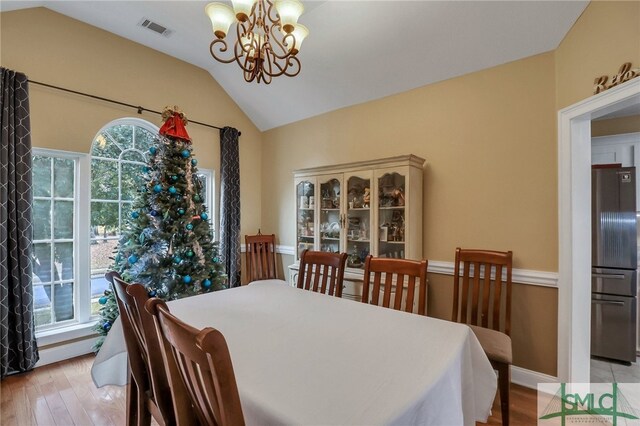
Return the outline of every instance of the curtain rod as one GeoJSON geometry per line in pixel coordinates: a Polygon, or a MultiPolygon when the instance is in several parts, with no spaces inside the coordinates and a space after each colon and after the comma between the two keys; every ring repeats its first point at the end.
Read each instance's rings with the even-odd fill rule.
{"type": "MultiPolygon", "coordinates": [[[[152,110],[144,107],[126,103],[107,98],[85,93],[61,87],[28,79],[27,81],[30,83],[66,92],[99,100],[111,103],[136,109],[138,114],[140,114],[144,111],[160,115],[162,115],[162,113],[158,111],[152,110]]],[[[193,120],[189,119],[189,123],[192,123],[211,128],[215,129],[222,130],[222,128],[217,126],[193,120]]],[[[242,132],[238,132],[239,137],[242,132]]]]}

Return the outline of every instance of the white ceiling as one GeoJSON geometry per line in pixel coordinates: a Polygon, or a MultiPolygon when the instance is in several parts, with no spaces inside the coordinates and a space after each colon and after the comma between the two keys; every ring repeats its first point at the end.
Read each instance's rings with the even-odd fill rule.
{"type": "Polygon", "coordinates": [[[387,96],[432,83],[555,49],[587,5],[586,1],[305,1],[306,11],[299,20],[311,30],[299,54],[302,65],[302,72],[295,78],[279,77],[269,85],[245,82],[237,65],[217,63],[209,54],[209,44],[213,38],[209,21],[203,10],[208,1],[13,1],[1,0],[1,11],[38,6],[42,6],[124,37],[208,70],[260,130],[266,130],[340,108],[387,96]],[[144,16],[172,30],[172,34],[166,38],[137,25],[144,16]]]}

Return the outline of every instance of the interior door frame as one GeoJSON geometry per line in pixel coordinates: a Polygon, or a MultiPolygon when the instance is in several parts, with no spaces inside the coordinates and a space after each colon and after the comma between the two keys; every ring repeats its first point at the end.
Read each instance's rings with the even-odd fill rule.
{"type": "Polygon", "coordinates": [[[559,210],[558,235],[559,244],[558,317],[558,354],[557,375],[560,382],[590,383],[590,332],[591,308],[591,120],[640,102],[640,77],[632,80],[558,111],[558,206],[559,210]]]}

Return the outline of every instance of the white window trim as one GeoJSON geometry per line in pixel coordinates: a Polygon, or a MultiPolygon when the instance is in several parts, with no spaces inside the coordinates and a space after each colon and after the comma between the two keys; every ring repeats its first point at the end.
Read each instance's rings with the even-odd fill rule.
{"type": "MultiPolygon", "coordinates": [[[[88,164],[88,154],[41,148],[32,148],[32,155],[39,155],[54,158],[61,158],[74,160],[76,164],[74,179],[74,239],[74,280],[74,320],[61,322],[59,326],[53,325],[43,327],[36,330],[36,337],[41,345],[57,343],[58,339],[49,339],[54,334],[61,334],[66,330],[77,329],[79,324],[86,323],[88,319],[83,304],[81,300],[88,286],[82,284],[87,282],[87,274],[83,273],[82,265],[86,264],[88,257],[86,250],[82,247],[83,225],[88,219],[86,210],[83,210],[82,193],[85,189],[81,183],[88,164]]],[[[71,338],[79,337],[77,335],[71,338]]]]}

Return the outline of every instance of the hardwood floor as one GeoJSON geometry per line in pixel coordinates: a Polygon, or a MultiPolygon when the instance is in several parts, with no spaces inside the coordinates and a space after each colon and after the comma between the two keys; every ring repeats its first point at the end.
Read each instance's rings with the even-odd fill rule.
{"type": "MultiPolygon", "coordinates": [[[[114,386],[96,388],[91,379],[90,370],[94,355],[85,356],[38,368],[31,372],[8,377],[0,383],[0,425],[12,426],[33,425],[59,425],[63,426],[76,425],[109,425],[118,426],[125,425],[125,388],[114,386]]],[[[511,425],[536,425],[536,391],[516,385],[511,386],[511,425]]],[[[493,408],[493,415],[489,420],[488,425],[501,425],[499,401],[497,398],[493,408]]]]}

